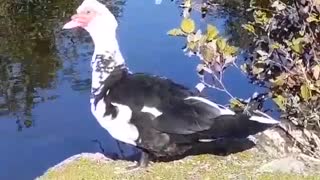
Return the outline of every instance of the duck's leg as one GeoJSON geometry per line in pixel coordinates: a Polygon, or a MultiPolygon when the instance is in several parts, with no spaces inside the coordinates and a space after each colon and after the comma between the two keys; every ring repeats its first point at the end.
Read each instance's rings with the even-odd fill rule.
{"type": "Polygon", "coordinates": [[[143,151],[141,155],[141,157],[138,164],[139,164],[140,167],[144,168],[148,166],[150,159],[150,157],[148,153],[144,151],[143,151]]]}
{"type": "Polygon", "coordinates": [[[139,160],[135,165],[126,167],[127,170],[135,170],[141,168],[146,168],[148,166],[150,159],[150,157],[148,153],[144,151],[143,150],[141,156],[139,160]]]}

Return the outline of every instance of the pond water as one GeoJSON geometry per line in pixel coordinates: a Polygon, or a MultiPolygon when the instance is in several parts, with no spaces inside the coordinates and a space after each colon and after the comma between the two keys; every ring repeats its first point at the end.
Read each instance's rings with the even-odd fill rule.
{"type": "MultiPolygon", "coordinates": [[[[62,25],[70,16],[80,2],[46,1],[40,5],[14,3],[5,0],[0,7],[0,38],[1,42],[0,51],[0,179],[21,180],[33,179],[42,174],[50,167],[73,155],[84,152],[100,152],[99,144],[93,141],[98,139],[106,154],[113,156],[120,153],[117,144],[106,131],[101,128],[91,114],[89,101],[90,81],[90,68],[89,64],[93,50],[93,45],[88,33],[81,29],[73,30],[61,30],[62,25]]],[[[155,5],[153,1],[118,1],[113,7],[113,11],[117,16],[119,21],[118,38],[122,52],[131,71],[136,72],[145,72],[168,77],[191,88],[197,84],[198,80],[195,69],[199,61],[195,56],[190,58],[183,54],[184,39],[166,36],[167,31],[178,26],[181,21],[181,10],[176,3],[169,1],[164,1],[159,5],[155,5]]],[[[230,92],[236,96],[248,98],[257,88],[247,83],[246,77],[237,70],[229,69],[225,78],[225,83],[230,92]]],[[[201,21],[201,14],[193,11],[193,16],[197,21],[198,26],[205,27],[207,22],[216,25],[221,32],[227,32],[227,26],[230,14],[222,12],[212,14],[201,21]]],[[[227,102],[229,98],[222,93],[210,90],[205,91],[214,100],[223,104],[227,102]]],[[[122,144],[126,155],[130,155],[135,152],[133,148],[122,144]]],[[[225,35],[234,34],[229,32],[225,35]]]]}

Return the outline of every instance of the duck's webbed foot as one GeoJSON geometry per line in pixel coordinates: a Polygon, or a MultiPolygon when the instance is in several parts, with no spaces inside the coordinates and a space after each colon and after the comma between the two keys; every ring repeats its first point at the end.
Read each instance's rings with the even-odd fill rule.
{"type": "Polygon", "coordinates": [[[142,153],[139,161],[134,165],[126,167],[126,170],[137,170],[141,168],[146,168],[148,166],[150,159],[150,158],[149,154],[143,151],[142,152],[142,153]]]}

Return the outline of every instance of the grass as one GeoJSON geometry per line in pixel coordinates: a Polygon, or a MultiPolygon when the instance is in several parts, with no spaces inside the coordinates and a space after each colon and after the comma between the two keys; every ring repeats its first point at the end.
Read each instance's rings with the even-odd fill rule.
{"type": "Polygon", "coordinates": [[[315,174],[306,176],[290,173],[259,173],[257,170],[267,159],[261,155],[256,155],[251,152],[244,152],[224,157],[209,155],[190,156],[181,160],[174,161],[167,163],[160,162],[152,164],[146,169],[141,169],[133,171],[128,171],[123,168],[130,165],[132,162],[123,161],[101,160],[85,157],[79,158],[58,168],[49,169],[45,174],[36,180],[100,180],[121,179],[158,180],[206,180],[217,179],[221,180],[228,179],[255,179],[262,180],[285,179],[295,180],[308,179],[313,180],[320,179],[320,175],[315,174]]]}

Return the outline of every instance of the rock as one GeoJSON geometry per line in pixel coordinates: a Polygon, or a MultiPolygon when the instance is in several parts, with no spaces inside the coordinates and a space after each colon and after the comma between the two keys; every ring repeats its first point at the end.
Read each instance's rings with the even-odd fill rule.
{"type": "Polygon", "coordinates": [[[320,159],[320,141],[319,134],[315,131],[309,131],[305,129],[302,129],[298,127],[293,125],[292,123],[287,121],[283,121],[280,126],[267,130],[261,133],[259,133],[255,136],[258,140],[257,147],[259,151],[263,151],[271,156],[280,157],[285,157],[291,154],[296,154],[303,153],[307,155],[315,158],[320,159]]]}
{"type": "MultiPolygon", "coordinates": [[[[102,154],[98,153],[94,154],[88,153],[83,153],[69,158],[58,165],[50,169],[40,176],[35,180],[78,180],[82,179],[89,180],[114,179],[189,179],[218,179],[242,180],[249,179],[320,179],[319,169],[311,168],[308,163],[309,159],[304,160],[303,157],[295,156],[274,160],[269,162],[269,157],[265,157],[265,152],[253,152],[246,151],[224,157],[209,154],[190,156],[184,158],[176,161],[154,163],[145,169],[141,169],[136,171],[128,171],[124,169],[130,165],[131,162],[120,160],[112,160],[107,158],[102,154]],[[265,164],[265,160],[270,163],[265,164]],[[259,168],[262,163],[264,165],[259,168]]],[[[319,160],[313,160],[315,164],[319,160]]]]}
{"type": "Polygon", "coordinates": [[[107,158],[107,157],[100,153],[82,153],[70,157],[66,159],[58,164],[54,166],[49,169],[50,171],[57,170],[60,168],[64,167],[73,162],[80,159],[80,158],[84,158],[93,160],[97,162],[105,162],[112,161],[112,159],[107,158]]]}
{"type": "Polygon", "coordinates": [[[297,159],[298,158],[291,157],[287,157],[285,158],[277,159],[270,162],[261,166],[258,170],[258,172],[273,172],[292,173],[298,173],[300,174],[304,172],[306,168],[306,166],[304,162],[297,159]]]}

